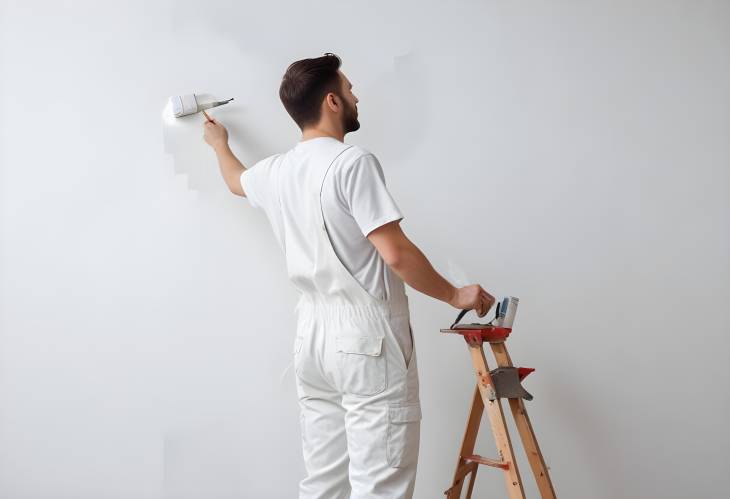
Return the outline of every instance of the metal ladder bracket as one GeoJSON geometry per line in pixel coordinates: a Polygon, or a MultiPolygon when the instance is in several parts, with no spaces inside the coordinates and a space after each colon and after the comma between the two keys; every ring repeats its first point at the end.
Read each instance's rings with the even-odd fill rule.
{"type": "Polygon", "coordinates": [[[518,367],[499,367],[490,371],[490,376],[495,386],[494,390],[489,391],[489,400],[494,400],[497,398],[522,398],[528,400],[532,400],[533,396],[522,387],[518,367]]]}

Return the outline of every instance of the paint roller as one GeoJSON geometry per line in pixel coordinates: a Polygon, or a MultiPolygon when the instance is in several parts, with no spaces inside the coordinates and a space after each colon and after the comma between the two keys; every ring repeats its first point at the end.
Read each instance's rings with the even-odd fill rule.
{"type": "Polygon", "coordinates": [[[232,98],[227,100],[210,102],[199,104],[195,94],[186,94],[188,95],[176,96],[172,96],[169,98],[173,114],[176,118],[197,113],[201,111],[226,104],[234,99],[232,98]]]}

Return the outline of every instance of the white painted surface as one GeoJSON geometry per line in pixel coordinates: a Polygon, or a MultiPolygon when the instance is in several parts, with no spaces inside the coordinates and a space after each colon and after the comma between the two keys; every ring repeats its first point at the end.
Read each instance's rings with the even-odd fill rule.
{"type": "MultiPolygon", "coordinates": [[[[727,490],[729,384],[730,198],[730,8],[727,2],[590,2],[586,3],[438,2],[205,2],[4,2],[0,11],[0,498],[174,498],[293,497],[303,471],[292,373],[278,381],[290,359],[295,295],[265,217],[226,190],[196,114],[174,129],[162,128],[161,113],[168,96],[200,91],[236,101],[212,111],[229,129],[233,148],[246,164],[291,146],[300,135],[278,100],[278,82],[290,61],[331,51],[340,55],[359,101],[361,130],[346,139],[376,152],[405,217],[403,227],[439,270],[458,281],[481,282],[492,294],[519,296],[520,305],[509,347],[516,364],[538,368],[524,383],[535,399],[527,404],[560,498],[660,498],[717,497],[727,490]],[[568,305],[574,312],[567,321],[559,312],[568,305]]],[[[458,312],[410,289],[414,329],[418,341],[424,418],[416,498],[440,497],[452,474],[473,381],[464,343],[438,333],[458,312]]],[[[482,469],[477,484],[481,494],[503,495],[502,477],[494,470],[482,469]]],[[[477,445],[482,455],[496,455],[486,425],[477,445]]],[[[522,470],[529,497],[538,496],[523,458],[522,470]]]]}

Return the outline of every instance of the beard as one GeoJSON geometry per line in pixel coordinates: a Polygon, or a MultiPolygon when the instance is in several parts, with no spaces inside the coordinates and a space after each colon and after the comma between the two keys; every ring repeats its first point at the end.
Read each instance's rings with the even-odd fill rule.
{"type": "Polygon", "coordinates": [[[358,130],[360,128],[360,124],[357,118],[357,110],[354,104],[352,107],[348,106],[345,113],[343,117],[343,126],[345,134],[351,132],[358,130]]]}

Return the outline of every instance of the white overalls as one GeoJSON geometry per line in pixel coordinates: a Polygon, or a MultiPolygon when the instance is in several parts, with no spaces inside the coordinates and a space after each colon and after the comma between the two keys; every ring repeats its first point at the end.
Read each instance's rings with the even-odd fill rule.
{"type": "MultiPolygon", "coordinates": [[[[300,409],[302,447],[307,475],[299,484],[299,499],[337,499],[412,498],[419,450],[421,411],[415,346],[410,322],[408,301],[403,281],[388,266],[384,266],[387,298],[382,300],[371,295],[345,267],[334,251],[325,225],[320,197],[323,184],[332,162],[350,146],[339,141],[327,141],[325,160],[311,166],[302,176],[301,188],[307,191],[305,206],[289,207],[300,211],[295,224],[289,219],[284,221],[285,249],[289,277],[301,294],[296,306],[297,328],[294,344],[294,369],[300,409]],[[292,247],[291,241],[302,241],[301,237],[285,238],[293,231],[308,235],[309,247],[292,247]],[[396,338],[410,336],[411,350],[403,353],[396,338]]],[[[289,201],[279,193],[280,206],[289,201]]]]}

